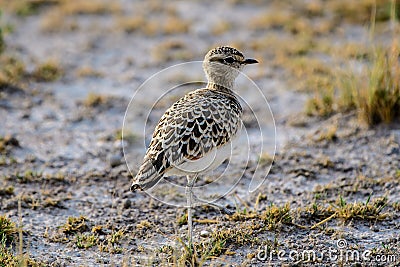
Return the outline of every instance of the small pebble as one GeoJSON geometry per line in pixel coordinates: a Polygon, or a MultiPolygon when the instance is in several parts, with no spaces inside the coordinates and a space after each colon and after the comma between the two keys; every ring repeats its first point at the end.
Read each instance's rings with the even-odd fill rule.
{"type": "Polygon", "coordinates": [[[209,236],[209,232],[207,230],[203,230],[200,232],[200,236],[203,237],[208,237],[209,236]]]}
{"type": "Polygon", "coordinates": [[[121,155],[111,155],[109,159],[109,163],[112,168],[118,166],[122,164],[122,159],[121,155]]]}
{"type": "Polygon", "coordinates": [[[371,226],[370,229],[375,232],[379,232],[379,228],[376,226],[371,226]]]}
{"type": "Polygon", "coordinates": [[[128,199],[126,199],[123,204],[123,208],[126,209],[130,208],[131,206],[131,201],[128,199]]]}

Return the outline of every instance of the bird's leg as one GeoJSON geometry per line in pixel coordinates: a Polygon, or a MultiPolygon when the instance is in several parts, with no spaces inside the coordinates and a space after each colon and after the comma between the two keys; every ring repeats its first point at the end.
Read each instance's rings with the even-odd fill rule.
{"type": "Polygon", "coordinates": [[[198,205],[207,205],[215,208],[219,210],[223,213],[229,215],[235,214],[234,213],[234,212],[223,206],[216,203],[210,202],[205,201],[200,199],[195,195],[193,193],[193,197],[192,198],[200,204],[198,205]]]}
{"type": "Polygon", "coordinates": [[[193,176],[195,177],[189,177],[191,176],[187,175],[187,180],[188,182],[186,188],[186,193],[188,212],[188,232],[189,246],[191,250],[192,248],[193,242],[192,244],[193,228],[192,209],[193,192],[192,191],[194,184],[197,178],[197,175],[193,176]]]}

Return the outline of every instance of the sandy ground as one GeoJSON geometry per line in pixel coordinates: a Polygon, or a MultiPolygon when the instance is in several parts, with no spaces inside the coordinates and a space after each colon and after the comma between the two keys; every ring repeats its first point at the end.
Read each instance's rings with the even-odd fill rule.
{"type": "MultiPolygon", "coordinates": [[[[159,76],[137,96],[124,130],[125,140],[121,142],[120,133],[128,103],[141,85],[152,75],[172,65],[193,60],[200,61],[211,46],[224,44],[239,45],[247,56],[259,58],[262,63],[243,71],[254,81],[268,101],[276,122],[276,137],[271,129],[273,121],[265,115],[258,122],[248,109],[244,121],[250,135],[249,160],[245,165],[241,156],[224,174],[226,164],[199,182],[206,183],[219,175],[242,178],[229,194],[218,201],[236,212],[232,217],[206,206],[196,207],[194,228],[199,260],[204,255],[215,255],[203,261],[206,266],[259,266],[263,264],[358,266],[398,266],[400,262],[400,215],[399,210],[400,188],[400,127],[397,123],[369,128],[360,124],[355,113],[337,114],[327,118],[307,117],[303,111],[307,94],[299,91],[287,80],[288,70],[273,66],[270,52],[246,44],[247,40],[259,40],[261,35],[276,34],[290,37],[284,28],[272,27],[262,30],[252,29],[249,20],[265,13],[284,12],[272,4],[251,4],[227,2],[174,2],[162,7],[154,2],[114,1],[124,8],[91,14],[69,13],[60,25],[55,17],[57,5],[42,6],[36,14],[21,17],[5,12],[2,19],[14,27],[6,37],[7,53],[19,56],[29,73],[39,63],[51,59],[57,61],[63,70],[62,78],[50,83],[29,80],[20,87],[5,86],[0,88],[0,136],[6,137],[0,169],[1,188],[0,199],[1,212],[22,226],[24,251],[36,261],[49,266],[167,266],[178,261],[184,250],[180,238],[185,241],[187,229],[184,208],[167,205],[143,193],[130,193],[131,174],[123,158],[122,146],[127,153],[128,164],[134,175],[144,154],[151,130],[164,110],[185,92],[198,87],[196,83],[177,90],[169,90],[180,83],[204,81],[200,63],[173,70],[164,77],[159,76]],[[150,25],[129,31],[123,28],[121,18],[140,17],[142,10],[146,20],[160,20],[159,25],[169,25],[172,16],[189,24],[178,32],[152,32],[150,25]],[[288,259],[289,252],[301,253],[310,250],[315,251],[321,260],[307,258],[288,259]],[[250,194],[247,189],[252,176],[261,181],[270,168],[269,176],[256,191],[250,194]],[[348,259],[338,252],[371,252],[365,260],[348,259]],[[363,202],[366,208],[361,212],[345,210],[363,202]],[[274,137],[277,142],[276,155],[271,170],[269,157],[273,157],[274,137]],[[329,258],[320,254],[335,249],[339,257],[329,258]],[[147,132],[143,135],[143,127],[149,112],[147,132]],[[271,213],[283,211],[286,203],[288,211],[276,216],[271,213]],[[257,122],[266,135],[261,139],[257,122]],[[152,109],[156,99],[166,93],[164,97],[152,109]],[[263,142],[265,146],[261,158],[259,148],[263,142]],[[286,258],[278,258],[279,250],[285,253],[286,258]],[[218,252],[211,252],[217,245],[223,248],[218,252]],[[262,258],[264,249],[271,258],[262,258]]],[[[331,43],[362,40],[368,33],[364,26],[344,23],[322,37],[331,43]]],[[[257,90],[243,76],[238,82],[238,94],[244,97],[256,114],[270,114],[264,101],[258,101],[257,90]]],[[[226,193],[225,180],[216,183],[211,192],[203,192],[203,197],[214,198],[226,193]]],[[[164,200],[181,202],[178,192],[162,190],[164,200]]],[[[171,29],[176,29],[182,22],[174,22],[171,29]]],[[[328,16],[312,20],[317,24],[328,16]]],[[[10,244],[16,252],[17,244],[10,244]]]]}

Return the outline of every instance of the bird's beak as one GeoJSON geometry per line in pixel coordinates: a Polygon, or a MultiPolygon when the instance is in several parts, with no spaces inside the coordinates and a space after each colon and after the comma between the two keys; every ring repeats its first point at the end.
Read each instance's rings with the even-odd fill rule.
{"type": "Polygon", "coordinates": [[[242,61],[242,64],[247,64],[245,65],[250,64],[260,63],[255,59],[244,59],[246,60],[242,61]]]}

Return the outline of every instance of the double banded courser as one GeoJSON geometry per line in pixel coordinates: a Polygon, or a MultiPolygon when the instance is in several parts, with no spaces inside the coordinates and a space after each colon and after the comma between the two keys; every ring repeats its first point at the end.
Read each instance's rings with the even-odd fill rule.
{"type": "Polygon", "coordinates": [[[207,87],[190,92],[173,104],[163,115],[157,125],[153,134],[152,139],[141,166],[131,186],[131,191],[149,189],[158,183],[162,177],[175,175],[187,177],[187,183],[186,192],[188,212],[189,243],[192,244],[192,204],[193,196],[192,189],[198,175],[216,168],[231,155],[232,141],[238,136],[242,126],[241,116],[242,108],[233,91],[234,82],[244,65],[258,63],[256,59],[246,59],[241,52],[234,48],[226,46],[222,46],[211,50],[207,53],[203,61],[203,68],[208,80],[207,87]]]}

